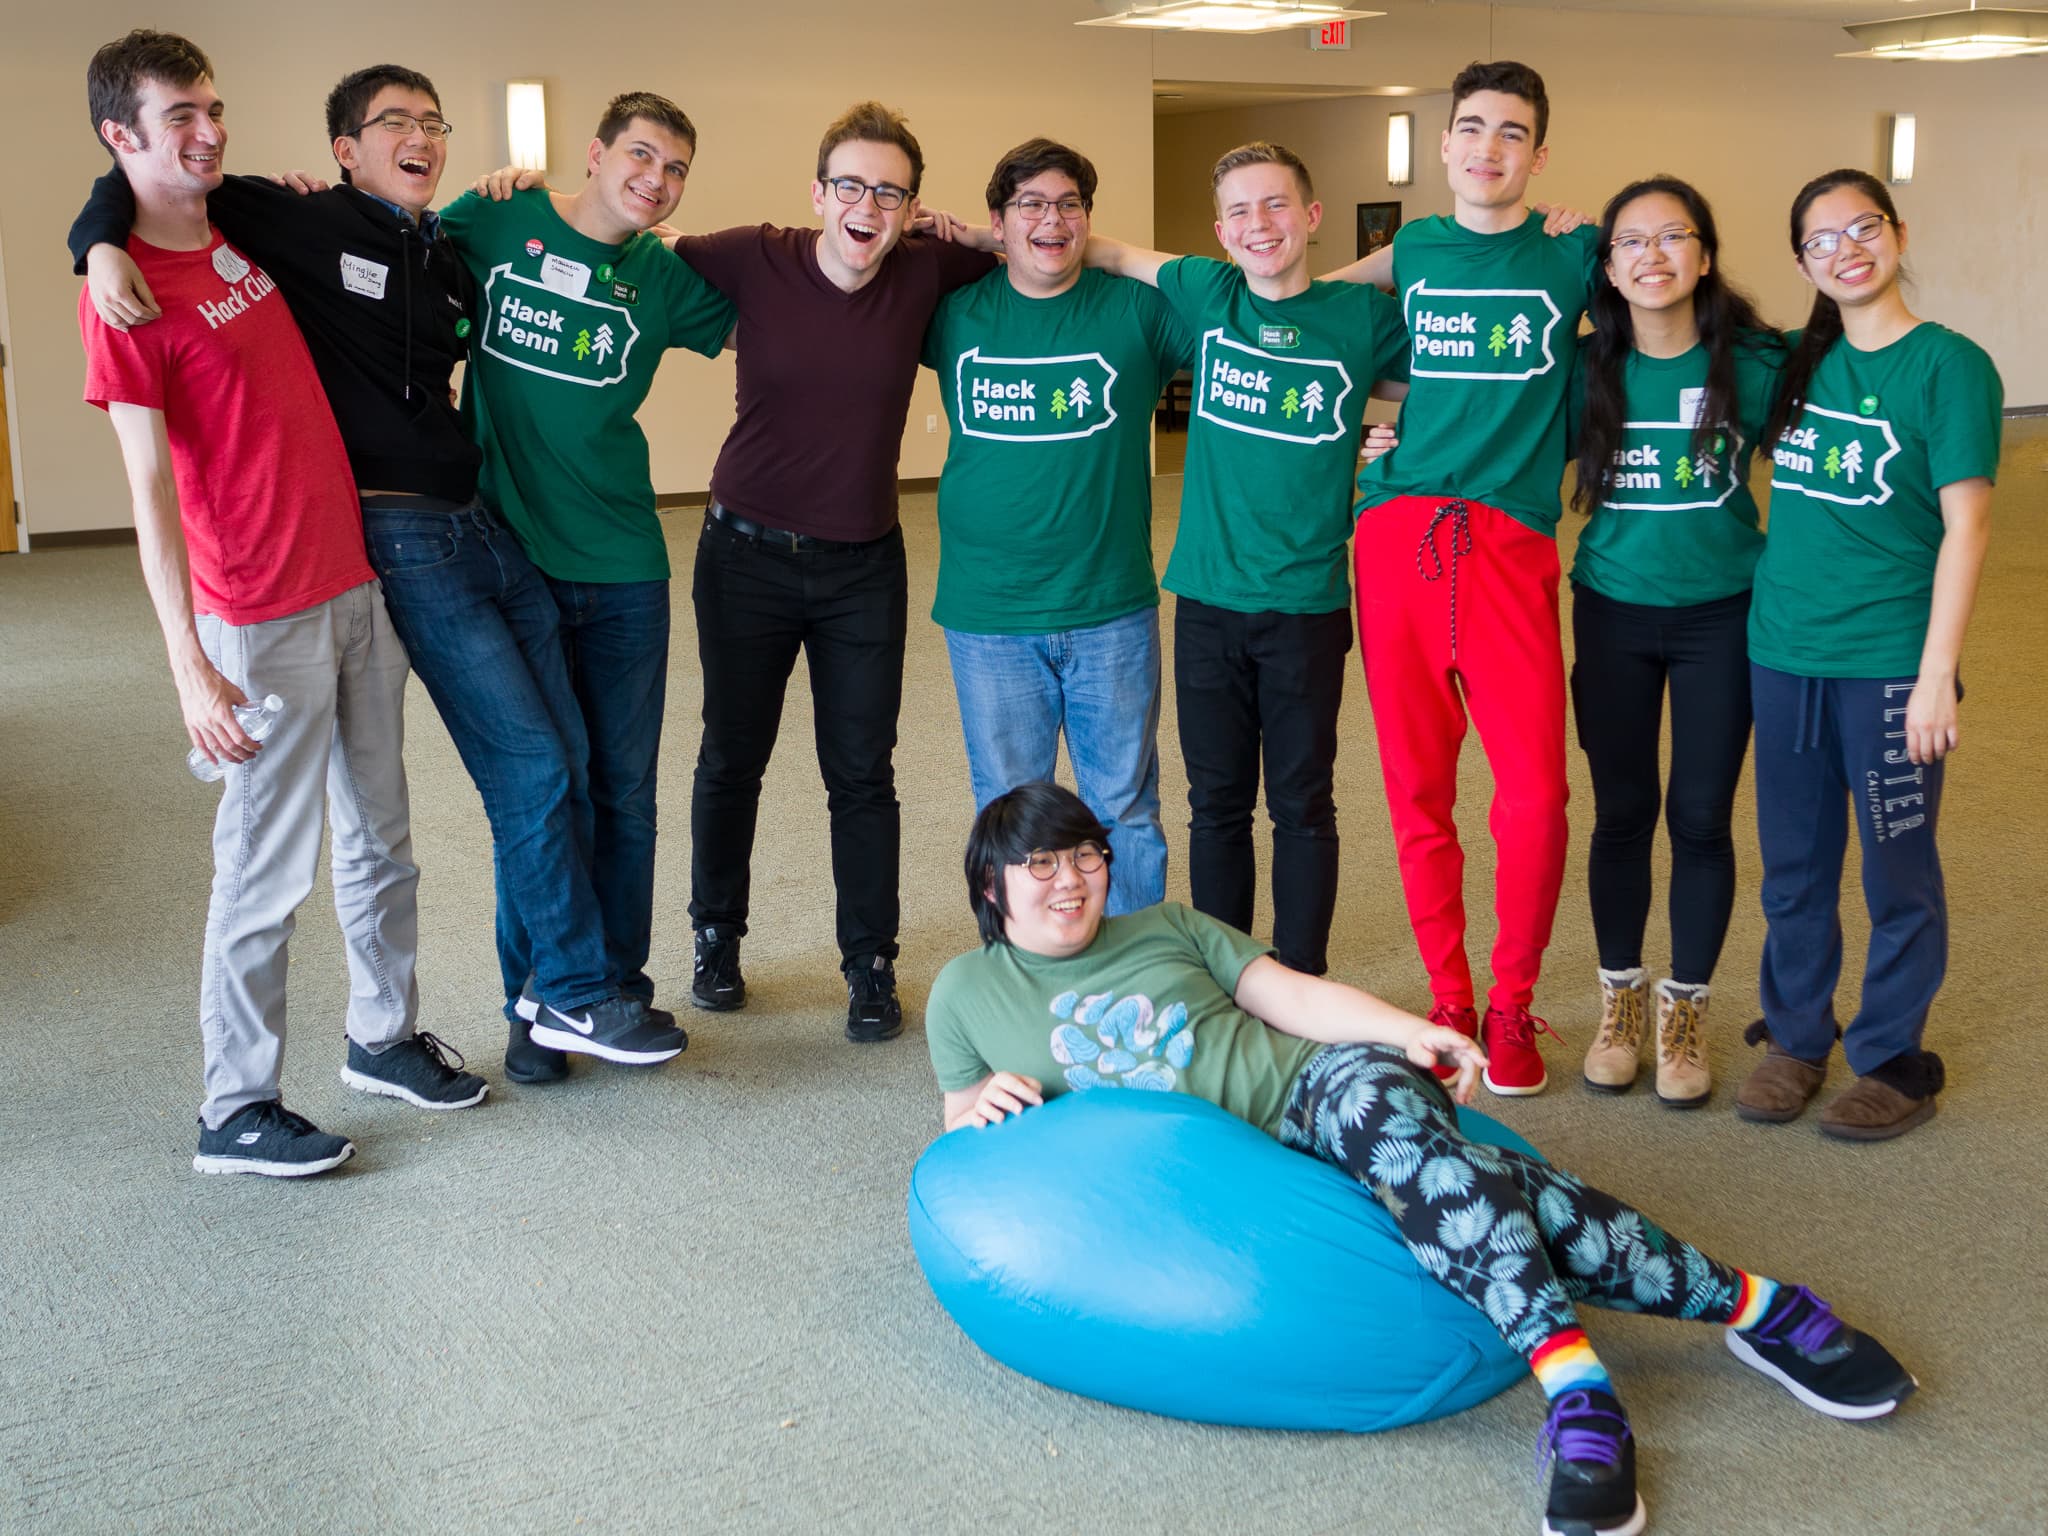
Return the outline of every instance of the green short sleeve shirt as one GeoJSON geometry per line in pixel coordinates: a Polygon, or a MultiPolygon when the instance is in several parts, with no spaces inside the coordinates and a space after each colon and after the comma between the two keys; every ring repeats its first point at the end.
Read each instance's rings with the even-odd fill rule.
{"type": "Polygon", "coordinates": [[[1348,607],[1350,594],[1346,548],[1353,525],[1352,494],[1365,401],[1376,380],[1405,378],[1406,341],[1397,305],[1367,285],[1321,282],[1283,301],[1254,295],[1239,268],[1220,261],[1184,256],[1160,269],[1158,288],[1198,341],[1186,469],[1178,535],[1163,581],[1169,591],[1238,612],[1324,613],[1348,607]]]}
{"type": "Polygon", "coordinates": [[[1774,446],[1768,538],[1757,572],[1749,635],[1752,660],[1795,675],[1834,678],[1893,678],[1917,674],[1931,606],[1934,571],[1944,530],[1938,491],[1959,480],[1996,477],[2002,433],[2002,383],[1988,355],[1976,343],[1938,324],[1924,321],[1897,341],[1869,353],[1838,340],[1815,368],[1801,415],[1774,446]]]}
{"type": "Polygon", "coordinates": [[[533,188],[501,203],[467,193],[442,212],[443,225],[474,278],[478,297],[463,406],[484,454],[479,493],[506,520],[538,568],[557,579],[601,583],[666,579],[670,565],[656,513],[646,437],[635,418],[666,349],[680,346],[715,357],[734,324],[733,306],[650,233],[615,247],[584,236],[559,217],[546,190],[533,188]]]}
{"type": "Polygon", "coordinates": [[[948,1092],[967,1089],[997,1070],[1020,1073],[1040,1081],[1048,1098],[1069,1091],[1141,1089],[1190,1093],[1276,1135],[1295,1079],[1319,1045],[1273,1029],[1239,1009],[1233,995],[1243,969],[1270,949],[1249,936],[1175,902],[1104,920],[1094,943],[1078,956],[1058,960],[999,944],[951,960],[935,981],[925,1009],[928,1046],[940,1088],[948,1092]]]}

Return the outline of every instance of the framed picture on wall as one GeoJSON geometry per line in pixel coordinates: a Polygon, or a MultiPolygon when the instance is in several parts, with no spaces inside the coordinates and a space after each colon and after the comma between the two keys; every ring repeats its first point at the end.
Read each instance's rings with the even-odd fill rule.
{"type": "Polygon", "coordinates": [[[1390,244],[1402,221],[1400,201],[1383,202],[1361,203],[1357,205],[1357,256],[1361,259],[1390,244]]]}

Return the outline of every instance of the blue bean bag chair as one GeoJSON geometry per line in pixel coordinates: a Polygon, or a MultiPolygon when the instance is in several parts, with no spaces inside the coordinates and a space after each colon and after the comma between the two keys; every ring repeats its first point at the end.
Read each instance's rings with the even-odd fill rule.
{"type": "MultiPolygon", "coordinates": [[[[996,1126],[945,1134],[924,1152],[913,1171],[907,1208],[913,1246],[935,1296],[971,1339],[998,1362],[1057,1388],[1131,1408],[1209,1423],[1288,1429],[1375,1431],[1455,1413],[1501,1392],[1528,1375],[1527,1362],[1504,1344],[1482,1313],[1421,1272],[1382,1206],[1343,1172],[1290,1148],[1205,1101],[1172,1092],[1072,1092],[996,1126]]],[[[1533,1154],[1528,1142],[1469,1109],[1459,1115],[1470,1138],[1533,1154]]]]}

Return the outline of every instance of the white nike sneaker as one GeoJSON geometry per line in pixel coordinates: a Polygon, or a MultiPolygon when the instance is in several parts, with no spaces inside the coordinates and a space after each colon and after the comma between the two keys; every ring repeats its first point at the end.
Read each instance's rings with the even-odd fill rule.
{"type": "Polygon", "coordinates": [[[542,1002],[529,1030],[533,1044],[569,1053],[582,1054],[623,1065],[653,1065],[673,1058],[687,1047],[687,1034],[680,1028],[660,1023],[651,1017],[645,1004],[636,998],[617,996],[565,1011],[542,1002]]]}

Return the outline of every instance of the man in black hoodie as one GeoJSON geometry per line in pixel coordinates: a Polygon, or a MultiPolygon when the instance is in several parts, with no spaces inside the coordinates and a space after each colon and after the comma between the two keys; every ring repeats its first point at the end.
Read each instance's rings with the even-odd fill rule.
{"type": "MultiPolygon", "coordinates": [[[[229,177],[209,196],[208,215],[276,280],[300,325],[344,440],[361,498],[368,551],[394,624],[483,798],[493,831],[498,900],[497,943],[511,1031],[505,1070],[515,1082],[547,1082],[567,1073],[565,1055],[533,1045],[518,1004],[530,974],[539,1007],[560,1016],[587,1054],[629,1065],[655,1064],[681,1052],[686,1037],[645,998],[623,995],[609,961],[590,869],[591,823],[584,724],[567,676],[552,597],[516,541],[477,496],[479,456],[450,395],[452,366],[466,354],[472,284],[430,211],[451,131],[431,82],[417,71],[382,64],[347,75],[327,98],[327,126],[344,185],[306,197],[262,178],[229,177]]],[[[154,302],[123,247],[134,212],[132,193],[118,168],[99,181],[69,240],[103,320],[120,328],[157,318],[154,302]]]]}

